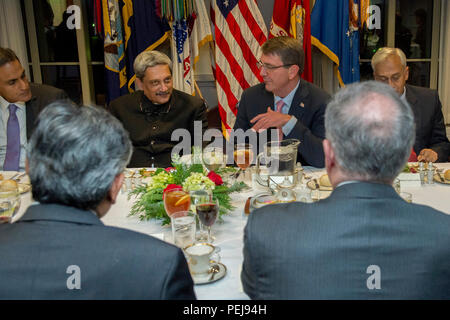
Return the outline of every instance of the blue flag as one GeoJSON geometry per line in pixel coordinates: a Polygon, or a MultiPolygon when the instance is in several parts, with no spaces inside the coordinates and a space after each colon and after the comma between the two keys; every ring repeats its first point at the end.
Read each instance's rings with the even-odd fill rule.
{"type": "Polygon", "coordinates": [[[146,50],[153,50],[167,39],[169,35],[170,27],[165,19],[162,19],[157,15],[155,1],[143,0],[120,0],[120,4],[124,28],[125,40],[126,64],[127,69],[128,89],[130,92],[134,92],[133,84],[134,86],[135,76],[133,68],[133,64],[135,59],[138,54],[146,50]]]}
{"type": "Polygon", "coordinates": [[[126,69],[124,57],[125,55],[125,48],[123,42],[122,23],[118,0],[102,0],[103,23],[104,35],[104,49],[105,71],[105,78],[107,90],[107,103],[122,95],[128,93],[127,86],[126,69]]]}
{"type": "Polygon", "coordinates": [[[311,13],[311,43],[315,46],[331,59],[337,66],[337,75],[341,86],[360,80],[359,59],[359,29],[360,23],[358,6],[359,0],[353,0],[354,7],[350,9],[349,0],[316,0],[315,4],[311,13]]]}
{"type": "Polygon", "coordinates": [[[105,62],[107,90],[107,103],[120,96],[135,91],[134,86],[135,76],[133,66],[134,61],[137,55],[145,50],[153,50],[168,38],[170,28],[167,22],[157,16],[155,9],[155,2],[147,0],[102,0],[103,21],[105,37],[104,41],[105,55],[105,62]]]}

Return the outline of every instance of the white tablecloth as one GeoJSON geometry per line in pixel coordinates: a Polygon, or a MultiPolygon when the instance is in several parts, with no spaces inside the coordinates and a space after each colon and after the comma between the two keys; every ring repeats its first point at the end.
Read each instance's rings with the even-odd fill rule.
{"type": "MultiPolygon", "coordinates": [[[[248,299],[247,295],[243,292],[240,280],[240,274],[243,257],[243,231],[248,217],[243,212],[244,204],[248,197],[256,193],[252,191],[237,193],[232,195],[233,205],[237,208],[231,213],[223,217],[223,222],[217,221],[213,227],[213,233],[216,238],[214,245],[221,247],[221,261],[227,268],[227,274],[223,279],[207,285],[196,285],[195,290],[198,299],[220,300],[227,299],[248,299]]],[[[128,201],[127,195],[121,192],[116,203],[102,220],[107,225],[121,227],[150,235],[163,236],[165,240],[171,241],[171,230],[169,226],[162,227],[158,221],[140,221],[138,217],[128,217],[133,200],[128,201]]],[[[433,185],[413,188],[405,188],[401,189],[412,194],[414,203],[425,204],[444,212],[450,215],[450,202],[448,198],[450,194],[450,185],[435,183],[433,185]]],[[[18,214],[14,220],[19,218],[32,201],[31,194],[28,193],[22,196],[22,204],[18,214]]],[[[305,175],[319,177],[326,171],[319,169],[305,167],[305,175]]],[[[438,168],[450,169],[450,163],[437,164],[438,168]]],[[[250,186],[252,183],[247,181],[250,186]]]]}

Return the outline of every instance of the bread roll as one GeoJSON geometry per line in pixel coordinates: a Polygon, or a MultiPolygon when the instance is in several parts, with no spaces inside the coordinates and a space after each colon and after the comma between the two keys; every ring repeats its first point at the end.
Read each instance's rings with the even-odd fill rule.
{"type": "Polygon", "coordinates": [[[450,169],[449,169],[445,171],[444,174],[444,178],[446,181],[450,182],[450,169]]]}
{"type": "Polygon", "coordinates": [[[319,180],[320,185],[326,187],[332,187],[332,185],[327,174],[325,174],[321,176],[319,180]]]}
{"type": "Polygon", "coordinates": [[[18,189],[18,185],[16,181],[12,180],[5,180],[0,183],[0,191],[9,191],[16,190],[18,189]]]}

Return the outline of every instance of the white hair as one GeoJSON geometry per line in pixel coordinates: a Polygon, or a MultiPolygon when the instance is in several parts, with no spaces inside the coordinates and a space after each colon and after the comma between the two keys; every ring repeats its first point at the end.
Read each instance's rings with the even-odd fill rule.
{"type": "Polygon", "coordinates": [[[389,56],[394,55],[398,56],[404,68],[405,66],[406,68],[406,57],[404,53],[401,49],[397,48],[383,47],[379,49],[378,49],[376,53],[373,56],[371,60],[371,65],[373,70],[375,70],[376,65],[381,62],[388,58],[389,56]]]}

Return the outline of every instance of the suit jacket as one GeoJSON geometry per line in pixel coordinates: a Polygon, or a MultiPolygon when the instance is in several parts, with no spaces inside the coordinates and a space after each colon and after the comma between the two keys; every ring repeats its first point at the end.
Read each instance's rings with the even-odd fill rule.
{"type": "Polygon", "coordinates": [[[184,129],[188,130],[191,136],[187,141],[181,140],[185,142],[189,152],[194,144],[194,135],[200,136],[208,127],[206,107],[203,101],[199,98],[174,89],[172,95],[170,102],[170,109],[168,113],[152,113],[145,110],[141,110],[141,103],[144,95],[143,91],[139,91],[119,97],[110,103],[109,110],[113,115],[121,121],[124,127],[129,133],[134,148],[132,157],[128,166],[131,167],[150,167],[153,165],[157,167],[167,167],[171,165],[171,154],[172,148],[178,144],[178,141],[172,141],[171,137],[174,130],[179,129],[184,129]],[[201,121],[202,123],[199,131],[194,133],[194,121],[201,121]]]}
{"type": "MultiPolygon", "coordinates": [[[[305,165],[311,165],[317,167],[324,167],[324,157],[322,141],[325,137],[324,117],[326,106],[330,98],[327,93],[315,85],[301,79],[290,108],[289,114],[295,116],[298,120],[295,126],[289,134],[283,138],[288,139],[293,138],[301,141],[298,151],[298,161],[305,165]]],[[[245,131],[249,129],[254,125],[249,121],[257,115],[267,112],[267,107],[273,107],[274,103],[274,94],[265,89],[265,84],[262,83],[245,90],[242,95],[238,108],[234,129],[242,129],[245,131]]]]}
{"type": "Polygon", "coordinates": [[[184,255],[179,248],[149,236],[128,230],[105,226],[93,212],[55,204],[29,206],[23,217],[15,223],[0,225],[0,299],[195,299],[193,284],[184,255]],[[74,266],[79,267],[80,289],[68,289],[68,283],[72,285],[76,284],[74,266]]]}
{"type": "Polygon", "coordinates": [[[364,182],[343,185],[334,190],[328,198],[312,204],[300,203],[280,204],[266,206],[251,213],[245,228],[244,243],[244,261],[241,276],[245,292],[253,299],[450,299],[450,216],[426,206],[407,203],[398,196],[391,186],[364,182]],[[380,289],[368,289],[376,283],[378,274],[380,289]],[[379,273],[375,268],[370,266],[379,266],[379,273]]]}
{"type": "Polygon", "coordinates": [[[414,113],[416,126],[416,140],[414,146],[414,151],[418,155],[423,148],[430,148],[439,154],[437,162],[447,162],[450,154],[450,143],[447,137],[446,132],[441,103],[437,91],[426,88],[409,85],[406,85],[406,99],[409,103],[414,113]]]}
{"type": "Polygon", "coordinates": [[[63,90],[44,84],[40,84],[30,83],[30,87],[32,95],[32,97],[26,104],[26,116],[27,138],[30,139],[32,133],[35,127],[35,122],[40,112],[49,104],[55,101],[68,99],[67,94],[63,90]]]}

